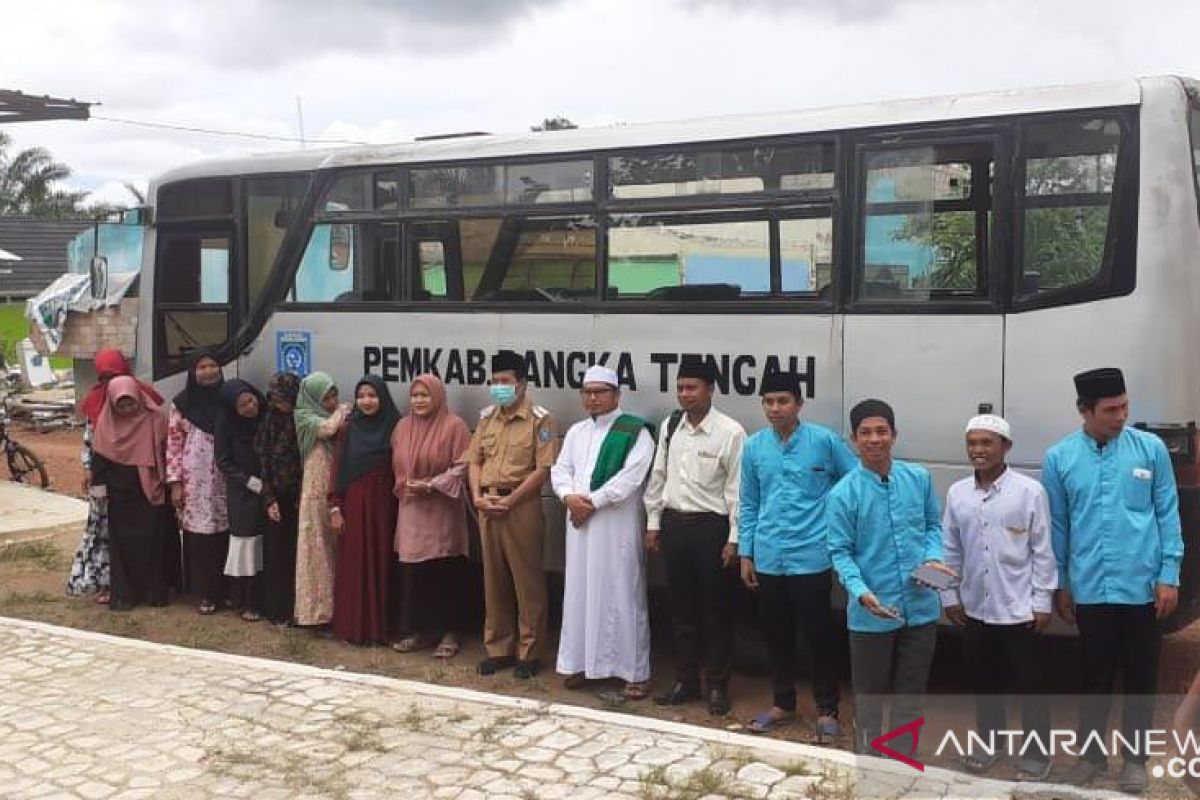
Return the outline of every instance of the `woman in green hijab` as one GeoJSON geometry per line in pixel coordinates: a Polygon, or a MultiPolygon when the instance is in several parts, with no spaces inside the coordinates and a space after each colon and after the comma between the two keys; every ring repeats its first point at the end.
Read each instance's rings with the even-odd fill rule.
{"type": "Polygon", "coordinates": [[[338,405],[338,391],[331,376],[322,372],[313,372],[301,382],[294,412],[297,440],[303,465],[297,545],[295,619],[299,626],[327,626],[332,619],[336,540],[331,524],[328,501],[331,480],[332,458],[331,443],[349,412],[348,404],[338,405]]]}

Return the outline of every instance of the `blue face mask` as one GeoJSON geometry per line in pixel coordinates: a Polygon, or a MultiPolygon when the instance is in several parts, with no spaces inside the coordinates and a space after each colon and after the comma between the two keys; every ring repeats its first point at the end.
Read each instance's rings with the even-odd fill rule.
{"type": "Polygon", "coordinates": [[[511,385],[492,385],[488,388],[492,400],[500,406],[505,408],[512,405],[517,400],[517,390],[515,386],[511,385]]]}

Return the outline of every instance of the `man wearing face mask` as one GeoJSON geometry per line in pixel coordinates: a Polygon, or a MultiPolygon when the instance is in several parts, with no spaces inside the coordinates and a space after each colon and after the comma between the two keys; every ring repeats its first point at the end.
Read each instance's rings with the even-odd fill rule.
{"type": "Polygon", "coordinates": [[[466,454],[473,501],[480,523],[486,611],[484,637],[487,656],[477,667],[482,676],[512,666],[516,678],[529,679],[539,671],[546,637],[547,587],[543,564],[544,523],[540,493],[557,455],[558,438],[553,418],[546,409],[533,404],[526,394],[526,369],[523,357],[512,350],[502,350],[492,359],[490,394],[494,404],[484,409],[466,454]]]}

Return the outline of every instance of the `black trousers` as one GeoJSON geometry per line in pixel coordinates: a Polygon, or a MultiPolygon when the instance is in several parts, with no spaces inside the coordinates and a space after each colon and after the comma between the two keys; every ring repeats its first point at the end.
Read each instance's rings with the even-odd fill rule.
{"type": "Polygon", "coordinates": [[[709,513],[684,513],[666,509],[661,520],[661,545],[668,582],[677,657],[677,681],[692,686],[698,686],[702,664],[709,688],[726,687],[731,671],[734,636],[732,605],[737,579],[733,569],[722,567],[721,555],[729,533],[728,517],[709,513]]]}
{"type": "Polygon", "coordinates": [[[274,623],[290,622],[294,616],[295,578],[298,526],[298,495],[294,493],[280,492],[276,498],[280,511],[280,522],[274,522],[267,518],[264,532],[264,551],[262,581],[262,612],[274,623]]]}
{"type": "MultiPolygon", "coordinates": [[[[1152,728],[1161,640],[1153,605],[1083,604],[1076,606],[1076,618],[1080,636],[1083,681],[1078,733],[1082,741],[1094,731],[1107,741],[1108,720],[1117,671],[1121,673],[1124,698],[1121,732],[1132,743],[1135,736],[1144,737],[1144,732],[1152,728]]],[[[1106,755],[1095,746],[1086,749],[1083,756],[1088,761],[1103,762],[1106,755]]],[[[1147,755],[1125,751],[1125,761],[1144,764],[1147,755]]]]}
{"type": "Polygon", "coordinates": [[[770,657],[775,707],[793,712],[796,707],[795,683],[798,635],[802,634],[812,658],[813,698],[819,715],[837,717],[839,701],[838,670],[841,653],[841,641],[834,623],[831,604],[832,572],[828,571],[806,575],[772,575],[759,573],[757,598],[759,615],[770,657]]]}
{"type": "MultiPolygon", "coordinates": [[[[873,753],[868,744],[883,733],[883,713],[884,695],[892,694],[893,700],[887,731],[914,721],[924,714],[924,697],[936,645],[936,622],[884,633],[850,632],[851,668],[856,707],[855,731],[856,753],[873,753]]],[[[913,748],[908,735],[894,739],[889,746],[900,752],[908,753],[913,748]]]]}
{"type": "MultiPolygon", "coordinates": [[[[1008,729],[1006,693],[1018,694],[1022,699],[1022,730],[1027,735],[1036,733],[1039,741],[1049,748],[1050,705],[1037,696],[1041,677],[1044,672],[1044,653],[1042,637],[1029,623],[1007,625],[989,624],[968,617],[968,625],[962,630],[964,655],[971,688],[976,700],[976,726],[978,734],[987,743],[997,731],[1008,729]]],[[[1026,758],[1045,761],[1049,756],[1034,742],[1025,753],[1026,758]]],[[[997,738],[996,747],[1002,747],[1004,743],[997,738]]],[[[1018,749],[1026,743],[1017,744],[1018,749]]]]}

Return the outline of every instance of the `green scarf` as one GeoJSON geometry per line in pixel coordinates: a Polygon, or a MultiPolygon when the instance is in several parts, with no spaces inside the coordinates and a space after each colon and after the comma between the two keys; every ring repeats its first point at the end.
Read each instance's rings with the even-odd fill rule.
{"type": "Polygon", "coordinates": [[[590,487],[591,491],[597,490],[621,470],[629,453],[635,445],[640,431],[644,428],[649,431],[653,439],[654,429],[650,424],[635,416],[623,413],[613,423],[602,444],[592,473],[590,487]]]}
{"type": "Polygon", "coordinates": [[[318,442],[317,436],[319,427],[330,415],[321,405],[322,399],[334,385],[334,378],[323,372],[314,372],[302,379],[294,411],[295,426],[301,462],[305,461],[318,442]]]}

